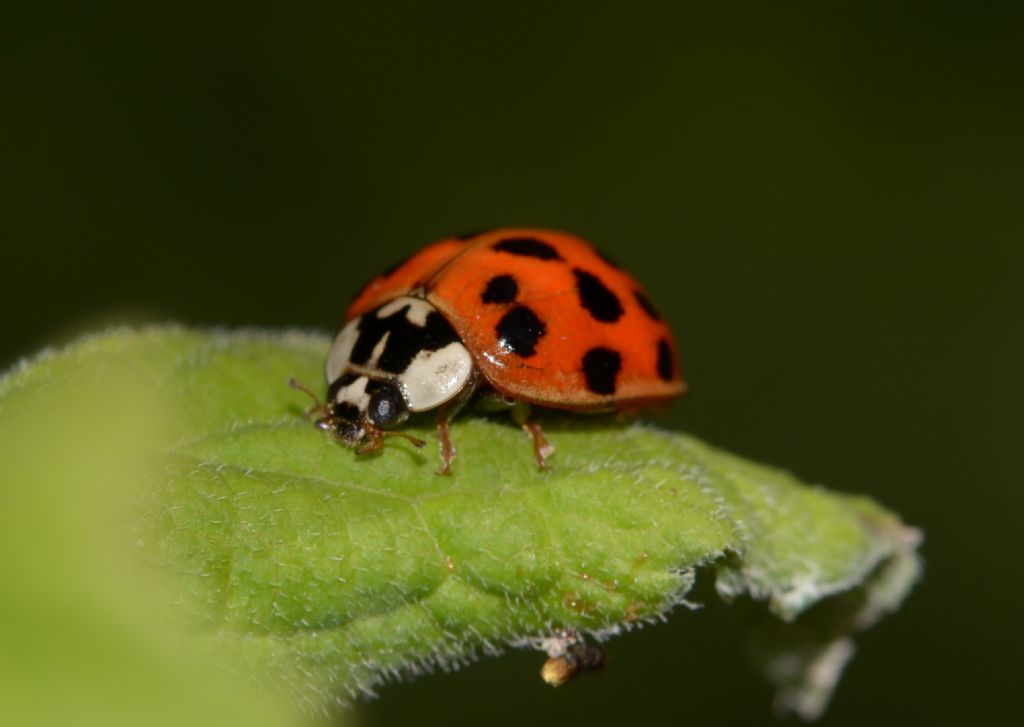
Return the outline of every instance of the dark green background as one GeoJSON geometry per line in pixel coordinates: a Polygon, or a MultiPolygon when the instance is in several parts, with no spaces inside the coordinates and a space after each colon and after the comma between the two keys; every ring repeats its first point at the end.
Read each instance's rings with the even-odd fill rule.
{"type": "MultiPolygon", "coordinates": [[[[178,320],[202,325],[334,328],[357,284],[421,244],[452,233],[509,223],[558,227],[589,237],[633,270],[674,324],[693,391],[664,422],[741,453],[788,467],[806,479],[875,496],[927,531],[927,576],[902,611],[865,636],[824,724],[999,723],[1019,701],[1021,475],[1021,294],[1024,170],[1022,15],[994,4],[888,3],[846,8],[831,4],[656,3],[281,3],[275,10],[242,3],[209,8],[122,2],[36,10],[4,23],[2,129],[3,366],[40,347],[116,321],[178,320]]],[[[386,689],[364,712],[369,725],[444,719],[450,724],[600,724],[626,721],[701,724],[770,723],[770,693],[743,661],[739,629],[726,609],[710,609],[616,640],[608,673],[553,692],[540,684],[538,656],[524,653],[386,689]]]]}

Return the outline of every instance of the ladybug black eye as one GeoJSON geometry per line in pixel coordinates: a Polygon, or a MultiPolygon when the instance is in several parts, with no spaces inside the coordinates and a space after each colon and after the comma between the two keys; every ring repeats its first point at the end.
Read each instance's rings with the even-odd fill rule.
{"type": "Polygon", "coordinates": [[[373,423],[378,426],[386,426],[402,420],[407,412],[406,405],[403,397],[393,386],[383,385],[371,395],[368,410],[368,416],[373,423]]]}

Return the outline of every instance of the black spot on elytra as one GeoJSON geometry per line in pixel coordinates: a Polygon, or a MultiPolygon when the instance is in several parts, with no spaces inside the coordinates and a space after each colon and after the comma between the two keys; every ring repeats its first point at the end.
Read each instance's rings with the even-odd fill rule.
{"type": "Polygon", "coordinates": [[[514,277],[510,275],[498,275],[489,280],[481,296],[482,302],[500,304],[514,301],[518,292],[518,286],[514,277]]]}
{"type": "Polygon", "coordinates": [[[435,351],[459,340],[458,335],[448,322],[436,310],[428,314],[424,326],[418,326],[407,319],[410,306],[406,305],[387,317],[379,318],[376,310],[361,317],[357,327],[360,331],[350,356],[350,362],[359,365],[365,364],[382,338],[390,333],[376,367],[387,372],[396,374],[404,372],[419,351],[435,351]]]}
{"type": "Polygon", "coordinates": [[[546,334],[546,326],[529,307],[521,306],[516,306],[502,317],[496,328],[499,345],[506,350],[524,358],[534,355],[539,339],[546,334]]]}
{"type": "Polygon", "coordinates": [[[674,368],[674,359],[671,347],[666,339],[661,339],[658,343],[657,369],[659,377],[665,381],[669,381],[673,378],[674,368]]]}
{"type": "Polygon", "coordinates": [[[623,308],[617,296],[603,284],[599,278],[588,272],[577,268],[572,270],[576,278],[577,290],[581,305],[598,321],[610,323],[617,321],[623,315],[623,308]]]}
{"type": "Polygon", "coordinates": [[[557,250],[551,245],[535,238],[506,238],[494,244],[493,249],[518,256],[531,257],[543,260],[563,260],[557,250]]]}
{"type": "Polygon", "coordinates": [[[334,401],[339,391],[355,382],[359,378],[358,374],[349,372],[344,374],[333,381],[328,388],[327,397],[328,402],[334,401]]]}
{"type": "Polygon", "coordinates": [[[644,292],[638,290],[634,290],[634,296],[637,302],[645,312],[652,320],[657,321],[661,320],[661,316],[651,301],[644,292]]]}
{"type": "Polygon", "coordinates": [[[616,379],[622,365],[621,356],[617,351],[602,347],[596,347],[587,351],[582,360],[582,366],[588,388],[594,393],[606,395],[614,394],[616,390],[616,379]]]}

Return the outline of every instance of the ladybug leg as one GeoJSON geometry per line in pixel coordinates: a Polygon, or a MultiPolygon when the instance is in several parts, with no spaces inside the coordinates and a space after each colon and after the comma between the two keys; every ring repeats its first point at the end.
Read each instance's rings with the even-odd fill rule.
{"type": "Polygon", "coordinates": [[[408,441],[418,449],[421,449],[425,447],[427,443],[425,441],[401,431],[382,431],[381,434],[384,437],[399,437],[408,441]]]}
{"type": "Polygon", "coordinates": [[[383,446],[384,436],[382,432],[376,428],[366,427],[366,440],[356,448],[356,455],[365,455],[380,450],[383,446]]]}
{"type": "Polygon", "coordinates": [[[531,418],[529,405],[519,402],[512,407],[512,414],[514,421],[522,427],[533,439],[535,459],[539,469],[544,470],[549,468],[547,458],[555,452],[555,448],[546,438],[539,424],[531,418]]]}
{"type": "Polygon", "coordinates": [[[450,437],[449,428],[450,422],[472,397],[476,392],[479,380],[474,376],[459,395],[453,400],[439,409],[437,417],[437,430],[440,446],[441,467],[437,474],[442,475],[451,475],[451,463],[457,454],[456,449],[450,437]]]}
{"type": "Polygon", "coordinates": [[[447,411],[440,411],[437,420],[437,432],[440,444],[440,449],[441,467],[437,474],[442,475],[451,475],[450,465],[456,454],[456,450],[451,440],[449,432],[449,426],[450,418],[447,411]]]}

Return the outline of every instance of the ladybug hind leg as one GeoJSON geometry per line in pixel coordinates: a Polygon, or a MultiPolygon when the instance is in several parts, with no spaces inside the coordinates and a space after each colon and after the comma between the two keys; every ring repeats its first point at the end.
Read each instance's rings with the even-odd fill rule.
{"type": "Polygon", "coordinates": [[[478,407],[482,412],[489,413],[504,411],[509,411],[514,421],[532,438],[536,463],[539,470],[547,470],[550,466],[546,460],[555,452],[555,448],[546,438],[541,427],[533,417],[530,406],[525,403],[504,395],[493,389],[486,389],[480,392],[478,407]]]}
{"type": "Polygon", "coordinates": [[[522,402],[517,402],[512,406],[511,413],[514,421],[521,426],[526,433],[533,439],[534,453],[538,469],[545,470],[550,467],[547,460],[555,451],[554,447],[546,438],[541,427],[532,416],[530,406],[522,402]]]}

